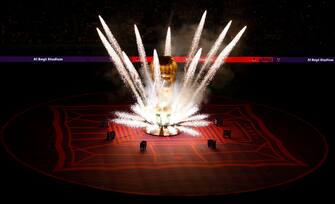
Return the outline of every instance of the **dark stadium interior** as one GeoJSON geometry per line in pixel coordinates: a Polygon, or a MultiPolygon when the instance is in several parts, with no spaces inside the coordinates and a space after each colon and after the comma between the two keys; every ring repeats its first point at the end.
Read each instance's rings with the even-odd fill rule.
{"type": "MultiPolygon", "coordinates": [[[[148,53],[155,48],[160,48],[168,25],[178,33],[194,28],[204,10],[208,11],[204,34],[211,42],[229,20],[234,20],[229,37],[230,40],[243,25],[248,25],[247,31],[231,55],[240,56],[334,56],[334,38],[335,32],[332,28],[335,8],[329,0],[315,1],[307,0],[303,2],[284,0],[269,1],[227,0],[182,0],[178,1],[130,0],[121,0],[81,1],[77,0],[37,1],[12,0],[0,3],[0,56],[22,55],[29,56],[103,56],[107,54],[94,28],[100,27],[98,15],[102,15],[125,51],[132,56],[137,54],[135,38],[133,32],[133,24],[137,24],[140,30],[148,53]]],[[[335,86],[333,64],[249,64],[234,63],[225,65],[233,74],[232,78],[219,73],[210,87],[210,101],[218,100],[214,96],[222,96],[264,104],[287,111],[302,118],[315,126],[325,137],[329,146],[329,154],[325,163],[313,173],[299,180],[280,186],[253,192],[220,196],[184,197],[158,197],[131,195],[99,190],[69,183],[42,175],[21,165],[11,158],[1,146],[1,171],[0,175],[1,197],[14,200],[21,199],[43,201],[45,196],[49,199],[62,201],[73,200],[91,200],[95,202],[116,200],[126,202],[173,202],[177,200],[184,202],[196,201],[205,202],[216,201],[228,203],[257,202],[261,203],[316,202],[324,202],[335,200],[332,187],[335,181],[334,170],[334,107],[333,90],[335,86]],[[226,80],[223,84],[220,77],[226,80]]],[[[0,63],[0,86],[1,95],[0,122],[1,126],[15,113],[39,103],[66,96],[88,93],[107,92],[120,94],[126,104],[132,101],[129,92],[123,89],[123,84],[113,69],[112,63],[100,62],[78,63],[0,63]]],[[[191,42],[185,42],[187,48],[191,42]]]]}

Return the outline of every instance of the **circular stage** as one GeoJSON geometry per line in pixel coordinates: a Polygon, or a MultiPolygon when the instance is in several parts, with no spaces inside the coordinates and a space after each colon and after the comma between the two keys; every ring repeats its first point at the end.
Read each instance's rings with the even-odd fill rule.
{"type": "Polygon", "coordinates": [[[141,129],[134,129],[112,123],[108,124],[106,119],[114,117],[112,112],[118,110],[128,110],[130,105],[116,104],[116,97],[106,94],[87,94],[53,101],[36,106],[14,116],[4,125],[1,131],[2,142],[9,154],[19,162],[28,167],[44,174],[64,181],[106,190],[125,193],[152,195],[192,196],[201,195],[219,195],[257,190],[280,185],[290,182],[307,175],[319,167],[326,158],[328,151],[327,143],[318,130],[308,123],[291,114],[261,105],[227,99],[217,104],[209,104],[202,108],[202,112],[210,114],[212,119],[224,118],[223,126],[213,124],[204,128],[198,128],[202,136],[194,137],[184,134],[171,137],[160,137],[148,135],[141,129]],[[116,136],[114,140],[106,141],[106,134],[108,130],[115,130],[116,136]],[[216,139],[216,149],[208,148],[207,139],[216,139]],[[141,152],[139,146],[142,140],[147,140],[147,151],[141,152]],[[231,138],[224,137],[223,131],[231,130],[231,138]]]}

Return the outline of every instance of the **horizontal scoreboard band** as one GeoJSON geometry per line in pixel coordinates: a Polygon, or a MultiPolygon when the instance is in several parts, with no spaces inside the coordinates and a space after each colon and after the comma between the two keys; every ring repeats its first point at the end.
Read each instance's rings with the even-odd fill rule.
{"type": "MultiPolygon", "coordinates": [[[[314,63],[312,64],[319,63],[335,63],[335,57],[280,57],[258,56],[237,56],[235,57],[228,57],[224,59],[226,63],[314,63]]],[[[108,56],[0,56],[0,62],[36,62],[41,63],[45,62],[56,63],[89,62],[111,62],[111,58],[108,56]]],[[[179,63],[184,63],[187,61],[187,57],[183,56],[173,56],[174,60],[179,63]]],[[[133,63],[140,63],[140,56],[131,56],[130,59],[133,63]]],[[[147,62],[152,62],[153,57],[151,56],[146,57],[147,62]]],[[[203,63],[206,59],[206,57],[201,57],[200,63],[203,63]]],[[[217,57],[214,57],[210,60],[214,61],[217,57]]]]}

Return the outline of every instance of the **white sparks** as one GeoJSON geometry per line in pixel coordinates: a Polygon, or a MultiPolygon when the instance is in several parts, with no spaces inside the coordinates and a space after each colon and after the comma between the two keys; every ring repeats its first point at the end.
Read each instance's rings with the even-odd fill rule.
{"type": "Polygon", "coordinates": [[[149,124],[141,121],[131,120],[119,118],[115,118],[117,119],[112,119],[113,122],[119,124],[125,125],[129,127],[136,128],[144,128],[151,124],[149,124]]]}
{"type": "Polygon", "coordinates": [[[197,131],[193,129],[188,127],[178,126],[177,129],[178,129],[182,132],[183,132],[192,136],[200,136],[200,133],[197,131]]]}
{"type": "Polygon", "coordinates": [[[154,72],[153,70],[154,74],[154,86],[158,93],[160,91],[158,90],[161,86],[161,78],[160,65],[158,57],[156,50],[154,50],[154,55],[153,53],[154,59],[153,57],[154,72]]]}
{"type": "Polygon", "coordinates": [[[120,46],[114,36],[109,28],[101,16],[99,14],[99,19],[102,25],[105,32],[110,43],[113,48],[121,58],[122,55],[122,50],[120,46]]]}
{"type": "Polygon", "coordinates": [[[190,117],[189,117],[183,121],[187,122],[190,121],[195,121],[207,119],[209,116],[210,115],[204,114],[196,114],[198,115],[194,115],[190,117]]]}
{"type": "Polygon", "coordinates": [[[149,131],[153,131],[159,128],[159,126],[157,125],[150,125],[145,128],[149,131]]]}
{"type": "Polygon", "coordinates": [[[146,120],[138,115],[136,115],[132,113],[122,112],[118,112],[118,111],[114,113],[118,118],[130,120],[144,121],[146,120]]]}
{"type": "Polygon", "coordinates": [[[207,12],[206,10],[203,14],[199,24],[194,35],[191,46],[187,59],[187,61],[185,65],[184,69],[185,73],[188,68],[189,64],[195,53],[198,47],[200,40],[202,32],[205,22],[207,12]]]}
{"type": "Polygon", "coordinates": [[[145,99],[146,97],[145,90],[139,75],[134,66],[131,62],[129,58],[126,54],[125,52],[122,52],[123,59],[126,67],[128,70],[137,89],[142,98],[145,99]]]}
{"type": "MultiPolygon", "coordinates": [[[[135,34],[137,46],[138,48],[138,52],[139,54],[142,67],[142,70],[144,74],[144,76],[147,82],[149,83],[151,82],[150,78],[149,69],[146,59],[146,55],[143,43],[141,37],[141,36],[138,29],[136,25],[134,25],[135,34]]],[[[151,83],[150,85],[152,85],[151,83]]]]}
{"type": "MultiPolygon", "coordinates": [[[[184,76],[179,78],[183,80],[169,84],[162,76],[159,58],[156,49],[153,53],[153,69],[151,78],[149,66],[146,60],[146,55],[142,40],[138,29],[135,24],[134,27],[136,42],[141,64],[142,76],[137,71],[127,55],[121,48],[111,31],[100,15],[99,18],[106,36],[97,28],[98,34],[112,61],[126,86],[130,88],[137,102],[131,106],[131,112],[115,112],[116,118],[111,120],[115,123],[128,126],[134,128],[144,128],[148,131],[160,130],[164,128],[171,132],[183,132],[192,136],[198,136],[201,134],[194,128],[207,126],[211,123],[206,119],[210,116],[206,114],[198,114],[205,90],[226,58],[240,39],[247,27],[244,27],[224,49],[220,52],[215,61],[211,64],[212,60],[217,54],[220,47],[231,25],[231,20],[224,28],[216,40],[213,46],[208,53],[204,63],[197,73],[197,69],[202,52],[202,48],[198,49],[200,40],[206,17],[208,11],[204,11],[198,26],[195,32],[184,69],[184,76]]],[[[168,26],[165,42],[164,56],[171,56],[171,30],[168,26]]]]}
{"type": "Polygon", "coordinates": [[[123,64],[122,60],[120,58],[109,43],[105,37],[97,27],[97,31],[106,49],[111,57],[111,58],[123,80],[125,84],[129,86],[131,89],[136,98],[138,103],[142,106],[144,106],[143,102],[135,88],[133,83],[129,76],[129,75],[126,69],[123,64]]]}
{"type": "Polygon", "coordinates": [[[196,83],[198,80],[202,75],[202,74],[205,70],[209,64],[212,60],[213,56],[215,56],[221,45],[229,29],[232,22],[233,21],[229,21],[229,22],[225,27],[217,39],[212,47],[208,53],[208,54],[203,65],[201,66],[200,71],[197,76],[195,80],[196,83]]]}
{"type": "Polygon", "coordinates": [[[199,127],[207,126],[211,123],[208,121],[203,120],[199,120],[197,121],[193,121],[183,122],[178,125],[186,126],[199,127]]]}
{"type": "Polygon", "coordinates": [[[165,48],[164,55],[166,56],[170,56],[172,55],[171,48],[171,34],[170,27],[168,27],[166,38],[165,44],[165,48]]]}
{"type": "Polygon", "coordinates": [[[145,109],[147,108],[142,108],[137,104],[131,106],[131,110],[138,115],[143,118],[150,123],[155,123],[154,113],[149,113],[151,112],[146,110],[149,108],[145,109]]]}
{"type": "Polygon", "coordinates": [[[224,62],[224,60],[229,54],[233,48],[239,40],[243,34],[246,29],[246,25],[244,28],[240,30],[240,31],[234,38],[223,50],[219,55],[212,66],[210,67],[208,72],[202,80],[199,86],[194,93],[193,98],[195,98],[204,88],[208,86],[208,85],[215,75],[215,74],[224,62]]]}
{"type": "Polygon", "coordinates": [[[195,73],[202,51],[202,48],[200,48],[193,59],[186,73],[184,78],[184,82],[183,87],[186,87],[191,83],[195,73]]]}

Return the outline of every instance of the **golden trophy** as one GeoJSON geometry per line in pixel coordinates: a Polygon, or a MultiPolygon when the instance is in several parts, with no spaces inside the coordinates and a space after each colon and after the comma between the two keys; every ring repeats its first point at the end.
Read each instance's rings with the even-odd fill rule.
{"type": "MultiPolygon", "coordinates": [[[[158,103],[156,107],[156,115],[158,123],[158,128],[152,129],[147,128],[146,131],[148,134],[160,136],[171,136],[176,135],[180,132],[177,129],[170,125],[170,120],[169,122],[171,111],[171,102],[173,91],[173,84],[176,80],[176,77],[178,66],[175,60],[170,56],[159,56],[160,67],[161,79],[162,79],[163,85],[158,92],[158,103]]],[[[154,67],[152,62],[150,68],[151,77],[153,80],[154,71],[154,67]]]]}

